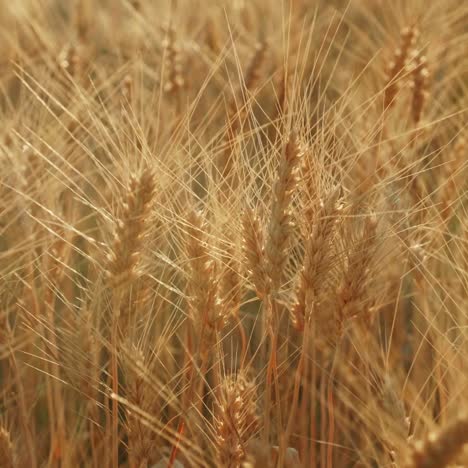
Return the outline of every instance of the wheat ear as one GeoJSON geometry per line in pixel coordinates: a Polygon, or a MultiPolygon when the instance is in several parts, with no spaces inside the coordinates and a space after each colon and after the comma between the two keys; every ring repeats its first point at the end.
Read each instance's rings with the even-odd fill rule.
{"type": "Polygon", "coordinates": [[[427,58],[419,52],[414,52],[414,58],[415,64],[411,74],[412,79],[411,86],[413,92],[411,106],[411,113],[414,124],[417,125],[420,121],[428,95],[428,83],[429,73],[427,65],[427,58]]]}
{"type": "Polygon", "coordinates": [[[16,457],[15,458],[14,447],[10,437],[10,433],[3,427],[0,427],[0,463],[3,468],[15,468],[18,466],[15,461],[16,457]]]}
{"type": "Polygon", "coordinates": [[[206,237],[206,223],[202,211],[193,210],[190,214],[188,221],[189,222],[188,235],[186,247],[187,255],[189,260],[188,269],[189,274],[187,284],[188,302],[189,314],[193,321],[201,325],[201,332],[207,329],[212,331],[220,329],[224,323],[225,316],[221,314],[221,310],[218,297],[218,280],[215,261],[210,254],[210,252],[206,237]]]}
{"type": "Polygon", "coordinates": [[[266,270],[266,259],[264,243],[264,230],[260,218],[254,210],[249,208],[244,211],[242,218],[243,236],[242,240],[243,246],[243,254],[245,267],[256,291],[258,297],[262,300],[269,294],[270,288],[270,282],[266,270]]]}
{"type": "Polygon", "coordinates": [[[374,216],[370,216],[366,219],[361,239],[352,250],[348,257],[348,262],[340,285],[338,289],[337,300],[337,324],[339,330],[343,330],[344,322],[354,318],[363,311],[366,289],[366,282],[369,275],[369,267],[372,260],[376,242],[377,218],[374,216]]]}
{"type": "Polygon", "coordinates": [[[298,184],[299,178],[299,170],[302,153],[296,136],[293,132],[289,138],[287,143],[283,149],[281,160],[278,169],[277,178],[273,187],[273,196],[265,248],[265,252],[267,260],[267,272],[271,282],[272,290],[276,292],[279,290],[284,273],[288,257],[288,245],[292,229],[291,204],[294,192],[298,184]]]}
{"type": "Polygon", "coordinates": [[[336,216],[340,209],[337,203],[338,193],[337,191],[321,204],[316,216],[316,218],[310,234],[305,244],[305,254],[302,268],[299,275],[298,285],[296,289],[296,301],[292,309],[292,320],[295,327],[303,332],[305,324],[311,318],[314,308],[318,302],[318,298],[320,274],[322,273],[326,259],[330,252],[329,246],[336,221],[336,216]]]}
{"type": "Polygon", "coordinates": [[[405,27],[401,32],[401,45],[395,50],[393,58],[387,70],[387,85],[384,94],[384,110],[390,107],[394,104],[399,88],[399,83],[398,81],[405,67],[409,54],[417,40],[419,33],[415,26],[410,27],[405,27]]]}
{"type": "Polygon", "coordinates": [[[258,429],[259,423],[255,401],[256,393],[255,385],[247,380],[242,374],[235,377],[228,377],[222,382],[216,415],[215,428],[216,426],[216,439],[217,457],[219,465],[228,468],[238,468],[244,460],[246,455],[245,448],[248,442],[258,429]]]}
{"type": "Polygon", "coordinates": [[[107,258],[106,274],[108,278],[110,286],[115,289],[133,281],[139,274],[138,267],[141,256],[141,249],[145,233],[145,226],[150,210],[155,190],[155,183],[153,173],[146,167],[138,178],[132,175],[127,192],[123,200],[123,208],[121,216],[116,224],[113,242],[107,258]]]}

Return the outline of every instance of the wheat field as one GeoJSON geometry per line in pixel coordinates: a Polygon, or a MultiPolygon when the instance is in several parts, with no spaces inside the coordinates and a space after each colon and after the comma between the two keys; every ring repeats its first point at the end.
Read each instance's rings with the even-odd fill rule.
{"type": "Polygon", "coordinates": [[[0,468],[78,467],[179,468],[199,467],[253,468],[468,467],[468,127],[468,2],[464,0],[19,0],[0,4],[0,468]]]}

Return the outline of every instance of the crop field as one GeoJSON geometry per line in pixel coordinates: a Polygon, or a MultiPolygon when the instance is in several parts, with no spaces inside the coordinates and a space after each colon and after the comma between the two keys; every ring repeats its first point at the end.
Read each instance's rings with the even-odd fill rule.
{"type": "Polygon", "coordinates": [[[468,0],[1,0],[0,15],[0,468],[464,468],[468,461],[468,0]]]}

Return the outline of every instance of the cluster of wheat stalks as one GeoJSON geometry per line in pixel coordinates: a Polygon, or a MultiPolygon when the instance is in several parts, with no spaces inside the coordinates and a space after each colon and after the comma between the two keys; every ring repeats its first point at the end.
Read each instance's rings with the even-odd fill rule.
{"type": "Polygon", "coordinates": [[[0,98],[2,121],[0,139],[0,467],[42,467],[421,467],[468,466],[468,329],[468,206],[467,202],[468,10],[467,0],[313,0],[180,0],[176,1],[84,0],[20,0],[1,4],[0,98]]]}

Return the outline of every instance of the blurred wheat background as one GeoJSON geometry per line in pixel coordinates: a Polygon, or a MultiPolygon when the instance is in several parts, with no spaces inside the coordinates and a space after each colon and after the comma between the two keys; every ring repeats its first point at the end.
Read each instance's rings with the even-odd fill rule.
{"type": "Polygon", "coordinates": [[[308,467],[312,468],[379,467],[435,468],[468,466],[468,206],[467,200],[468,6],[467,0],[72,0],[19,0],[0,4],[0,466],[5,468],[74,467],[184,468],[193,467],[308,467]]]}

